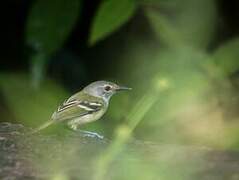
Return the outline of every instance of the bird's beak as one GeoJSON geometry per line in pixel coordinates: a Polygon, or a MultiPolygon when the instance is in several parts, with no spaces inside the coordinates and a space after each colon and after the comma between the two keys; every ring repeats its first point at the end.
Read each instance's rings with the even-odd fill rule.
{"type": "Polygon", "coordinates": [[[132,88],[126,87],[124,86],[120,86],[116,88],[116,91],[131,90],[132,90],[132,88]]]}

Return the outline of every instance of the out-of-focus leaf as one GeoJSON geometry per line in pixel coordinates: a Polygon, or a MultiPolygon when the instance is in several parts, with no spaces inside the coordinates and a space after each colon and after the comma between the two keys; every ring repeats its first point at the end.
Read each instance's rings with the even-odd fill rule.
{"type": "Polygon", "coordinates": [[[64,0],[35,0],[31,10],[29,16],[27,23],[26,35],[27,43],[37,49],[37,50],[41,50],[45,53],[51,53],[55,51],[62,46],[62,45],[71,31],[78,17],[81,4],[80,5],[81,0],[72,0],[68,1],[64,0]]]}
{"type": "Polygon", "coordinates": [[[56,84],[49,80],[45,81],[39,89],[35,90],[31,85],[29,77],[23,74],[0,74],[0,91],[2,92],[7,104],[19,122],[29,125],[38,125],[48,120],[55,109],[58,105],[68,94],[62,89],[62,87],[56,84]]]}
{"type": "Polygon", "coordinates": [[[170,25],[170,21],[160,13],[156,11],[148,10],[146,12],[147,17],[148,17],[151,24],[155,33],[159,36],[160,39],[163,40],[166,44],[173,45],[179,45],[182,43],[182,39],[180,36],[179,32],[176,30],[175,29],[171,23],[170,25]]]}
{"type": "Polygon", "coordinates": [[[215,51],[213,56],[215,60],[215,62],[219,67],[225,74],[225,75],[229,75],[239,70],[239,38],[236,38],[224,44],[215,51]]]}
{"type": "Polygon", "coordinates": [[[150,1],[147,5],[147,1],[144,1],[144,5],[146,14],[153,29],[160,39],[161,40],[168,45],[172,46],[187,45],[202,48],[206,48],[210,42],[215,28],[215,23],[216,11],[215,4],[214,0],[200,0],[202,1],[194,0],[171,0],[167,1],[162,1],[154,2],[150,1]]]}
{"type": "Polygon", "coordinates": [[[114,0],[104,0],[100,6],[93,21],[90,37],[89,44],[93,44],[100,40],[104,38],[120,27],[129,20],[132,16],[136,9],[136,4],[134,0],[120,0],[122,1],[114,0]]]}

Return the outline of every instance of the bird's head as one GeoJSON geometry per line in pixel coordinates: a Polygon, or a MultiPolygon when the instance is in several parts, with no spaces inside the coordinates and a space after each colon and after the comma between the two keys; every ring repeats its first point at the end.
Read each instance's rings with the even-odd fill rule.
{"type": "Polygon", "coordinates": [[[83,89],[84,92],[89,94],[93,96],[100,97],[106,100],[107,101],[109,100],[111,96],[117,92],[125,90],[130,90],[132,89],[127,87],[121,86],[120,86],[112,82],[104,81],[97,81],[90,84],[83,89]]]}

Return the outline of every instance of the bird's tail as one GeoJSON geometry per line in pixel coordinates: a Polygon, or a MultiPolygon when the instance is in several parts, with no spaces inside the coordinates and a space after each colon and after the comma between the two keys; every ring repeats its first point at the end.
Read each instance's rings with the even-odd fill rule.
{"type": "Polygon", "coordinates": [[[32,134],[38,133],[40,131],[46,128],[54,122],[52,119],[48,121],[42,125],[34,129],[33,130],[31,133],[32,134]]]}

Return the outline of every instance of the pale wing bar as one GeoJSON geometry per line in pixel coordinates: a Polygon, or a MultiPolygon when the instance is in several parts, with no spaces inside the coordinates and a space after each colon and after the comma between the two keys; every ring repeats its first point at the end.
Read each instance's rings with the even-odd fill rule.
{"type": "Polygon", "coordinates": [[[59,113],[65,110],[75,106],[79,107],[89,112],[93,112],[97,111],[101,109],[102,105],[101,103],[95,102],[82,101],[73,99],[74,100],[68,100],[64,102],[60,107],[59,105],[57,112],[59,113]]]}

